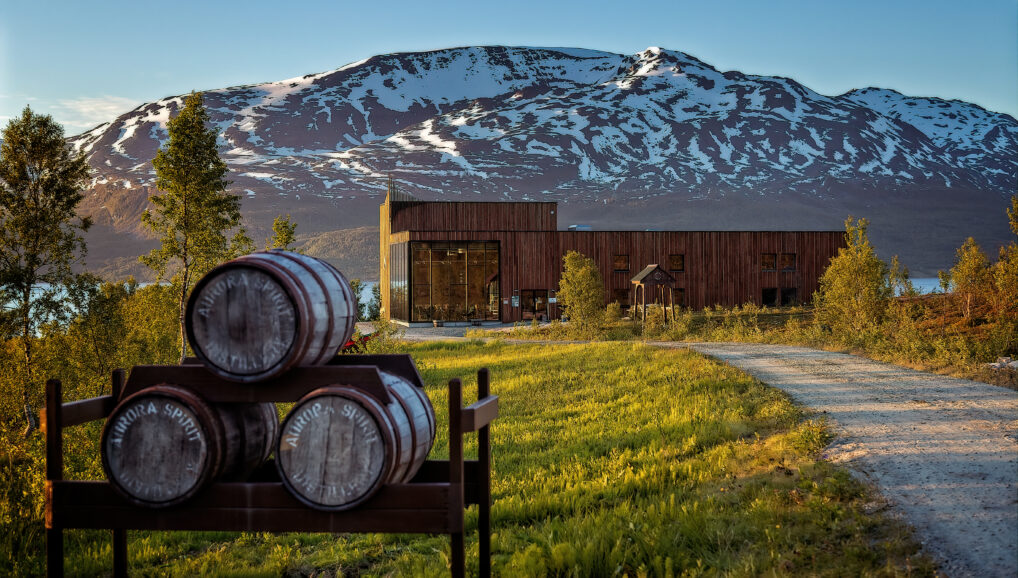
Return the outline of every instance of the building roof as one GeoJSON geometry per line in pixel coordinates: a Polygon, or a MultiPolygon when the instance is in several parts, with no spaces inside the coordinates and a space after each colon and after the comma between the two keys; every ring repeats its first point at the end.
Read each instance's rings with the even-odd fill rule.
{"type": "Polygon", "coordinates": [[[671,285],[675,283],[675,278],[663,269],[657,264],[649,264],[630,281],[634,284],[653,285],[671,285]]]}

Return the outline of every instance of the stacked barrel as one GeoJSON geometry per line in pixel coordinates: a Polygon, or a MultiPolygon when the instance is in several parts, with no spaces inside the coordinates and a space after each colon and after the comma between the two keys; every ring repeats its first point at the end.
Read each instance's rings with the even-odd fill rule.
{"type": "MultiPolygon", "coordinates": [[[[352,385],[338,383],[310,392],[295,404],[280,426],[274,403],[209,403],[195,386],[168,383],[149,387],[122,400],[109,416],[102,438],[102,463],[112,486],[133,503],[155,508],[184,502],[212,481],[243,480],[275,453],[275,463],[284,486],[300,501],[319,510],[349,510],[371,497],[382,485],[409,481],[424,462],[435,437],[435,412],[423,391],[402,377],[379,371],[390,399],[387,403],[352,385]]],[[[223,379],[262,388],[292,368],[325,364],[352,335],[357,313],[357,299],[343,274],[324,261],[290,252],[275,250],[247,255],[213,269],[197,283],[187,305],[185,323],[192,350],[210,372],[223,379]]]]}

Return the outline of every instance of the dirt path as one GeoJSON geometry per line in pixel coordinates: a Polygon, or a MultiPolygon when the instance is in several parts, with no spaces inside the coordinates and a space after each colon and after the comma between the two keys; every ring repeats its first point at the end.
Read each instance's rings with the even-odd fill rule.
{"type": "Polygon", "coordinates": [[[839,437],[825,453],[830,460],[845,463],[871,481],[904,519],[913,526],[926,548],[943,563],[943,570],[950,576],[1018,576],[1018,392],[975,382],[910,370],[849,355],[788,346],[714,343],[671,343],[670,347],[687,347],[737,367],[768,384],[788,392],[796,401],[827,415],[839,437]]]}

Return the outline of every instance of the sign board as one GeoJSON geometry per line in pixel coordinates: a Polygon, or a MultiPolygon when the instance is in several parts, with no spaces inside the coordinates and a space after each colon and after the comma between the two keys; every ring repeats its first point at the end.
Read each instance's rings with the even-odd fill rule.
{"type": "Polygon", "coordinates": [[[509,305],[509,299],[503,299],[503,305],[509,305]]]}
{"type": "Polygon", "coordinates": [[[557,303],[557,299],[556,297],[552,297],[548,299],[548,303],[550,304],[557,303]]]}
{"type": "Polygon", "coordinates": [[[515,295],[511,297],[512,301],[512,307],[519,307],[520,305],[520,297],[515,295]]]}

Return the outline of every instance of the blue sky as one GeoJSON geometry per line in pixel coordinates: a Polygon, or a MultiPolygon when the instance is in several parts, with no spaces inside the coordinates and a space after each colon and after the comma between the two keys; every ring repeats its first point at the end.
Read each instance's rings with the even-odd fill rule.
{"type": "Polygon", "coordinates": [[[558,0],[499,2],[468,2],[303,0],[298,2],[187,0],[164,2],[109,0],[4,0],[0,6],[0,123],[17,114],[27,104],[63,123],[68,134],[76,134],[142,103],[190,91],[277,80],[329,70],[376,54],[484,44],[581,47],[631,54],[653,45],[684,51],[722,70],[790,77],[821,93],[831,95],[866,86],[892,88],[909,95],[964,99],[1018,117],[1018,2],[1010,0],[764,1],[578,2],[558,0]]]}

